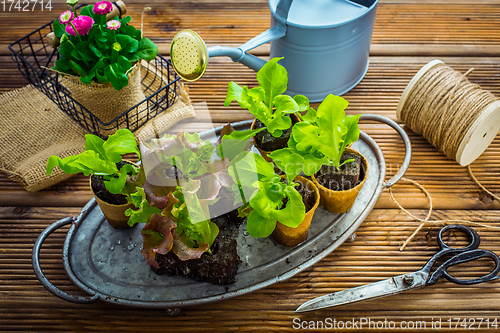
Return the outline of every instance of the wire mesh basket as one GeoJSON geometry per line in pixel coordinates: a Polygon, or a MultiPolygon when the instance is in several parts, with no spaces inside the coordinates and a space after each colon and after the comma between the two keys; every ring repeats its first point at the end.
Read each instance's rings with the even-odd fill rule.
{"type": "Polygon", "coordinates": [[[17,63],[17,67],[25,78],[58,105],[59,108],[69,115],[92,133],[104,137],[121,128],[127,128],[134,131],[151,119],[177,102],[181,89],[181,84],[170,62],[159,54],[150,64],[142,60],[141,64],[143,71],[141,85],[146,98],[142,101],[108,122],[104,122],[75,100],[69,91],[60,82],[60,74],[49,69],[51,68],[57,59],[57,48],[53,49],[49,44],[47,35],[53,31],[52,21],[11,44],[9,48],[12,53],[12,59],[17,63]]]}

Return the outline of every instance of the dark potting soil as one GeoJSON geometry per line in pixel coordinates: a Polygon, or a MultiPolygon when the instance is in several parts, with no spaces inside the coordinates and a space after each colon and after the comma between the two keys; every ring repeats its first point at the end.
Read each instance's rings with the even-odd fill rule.
{"type": "MultiPolygon", "coordinates": [[[[100,199],[108,203],[118,205],[126,204],[127,200],[125,196],[121,194],[112,194],[106,189],[104,181],[104,177],[99,175],[91,175],[92,179],[92,189],[96,196],[100,199]]],[[[119,170],[125,163],[130,164],[125,161],[121,161],[116,164],[119,170]]]]}
{"type": "Polygon", "coordinates": [[[340,163],[342,164],[345,160],[354,159],[354,161],[345,164],[341,166],[339,171],[333,166],[329,166],[323,165],[315,176],[319,183],[320,184],[325,187],[335,191],[344,191],[355,187],[363,180],[365,171],[364,166],[361,162],[361,156],[357,154],[344,152],[341,158],[340,163]]]}
{"type": "MultiPolygon", "coordinates": [[[[288,128],[290,129],[285,130],[281,136],[277,138],[271,135],[266,129],[256,134],[254,138],[257,145],[261,150],[268,151],[272,151],[283,148],[287,147],[287,143],[290,137],[292,131],[292,127],[288,128]]],[[[260,120],[256,119],[255,125],[255,129],[261,128],[265,126],[260,120]]]]}
{"type": "MultiPolygon", "coordinates": [[[[315,191],[311,189],[308,188],[302,184],[297,182],[294,182],[300,184],[296,188],[302,198],[302,200],[305,206],[305,211],[307,212],[313,208],[315,203],[315,196],[314,198],[315,191]]],[[[287,202],[288,204],[288,199],[286,196],[283,202],[283,204],[282,209],[286,207],[287,202]]],[[[286,182],[286,179],[284,179],[284,182],[286,182]]]]}
{"type": "Polygon", "coordinates": [[[220,234],[228,236],[236,236],[239,226],[245,221],[245,217],[239,217],[237,208],[234,204],[234,193],[230,190],[225,187],[222,187],[219,192],[219,200],[213,205],[209,206],[210,214],[212,222],[216,223],[219,228],[220,234]]]}
{"type": "Polygon", "coordinates": [[[205,252],[200,259],[194,259],[182,261],[171,251],[164,255],[156,254],[156,259],[160,267],[152,269],[158,274],[165,274],[169,276],[183,276],[191,278],[198,281],[208,282],[217,284],[226,285],[234,283],[238,266],[241,261],[237,253],[237,245],[235,240],[225,236],[218,235],[214,242],[211,249],[213,254],[211,255],[205,252]]]}

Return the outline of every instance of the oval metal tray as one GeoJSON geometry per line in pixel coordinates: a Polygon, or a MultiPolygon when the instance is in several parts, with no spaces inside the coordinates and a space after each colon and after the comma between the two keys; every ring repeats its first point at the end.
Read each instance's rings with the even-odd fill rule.
{"type": "MultiPolygon", "coordinates": [[[[401,127],[391,120],[377,115],[363,115],[361,120],[373,120],[385,123],[395,128],[402,137],[405,144],[406,154],[402,167],[392,179],[384,183],[386,171],[385,161],[380,149],[373,139],[362,132],[358,141],[352,146],[367,158],[369,166],[368,177],[351,210],[341,215],[333,214],[319,207],[314,215],[307,240],[295,247],[289,248],[276,244],[271,238],[255,239],[247,234],[244,223],[237,234],[238,253],[242,262],[239,267],[235,284],[224,286],[194,281],[188,278],[158,275],[151,270],[140,251],[142,243],[141,229],[143,224],[125,231],[112,228],[106,221],[95,199],[91,199],[76,218],[69,217],[52,224],[38,238],[33,249],[33,266],[38,279],[52,293],[70,302],[89,303],[100,299],[104,301],[137,307],[156,308],[175,308],[217,301],[254,291],[289,278],[319,261],[341,245],[359,226],[373,208],[384,187],[390,187],[400,179],[409,166],[411,155],[411,145],[408,137],[401,127]],[[63,260],[65,269],[72,282],[91,296],[85,297],[71,295],[55,287],[45,276],[40,268],[39,253],[43,242],[56,228],[72,223],[68,232],[63,249],[63,260]]],[[[237,129],[248,129],[251,123],[247,121],[232,125],[237,129]]]]}

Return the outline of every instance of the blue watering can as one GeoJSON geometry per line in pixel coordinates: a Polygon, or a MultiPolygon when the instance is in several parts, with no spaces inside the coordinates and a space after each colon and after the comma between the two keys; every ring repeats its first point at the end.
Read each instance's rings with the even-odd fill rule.
{"type": "Polygon", "coordinates": [[[267,62],[246,52],[271,41],[270,57],[285,57],[279,62],[288,70],[288,89],[286,93],[292,96],[299,94],[307,96],[312,102],[321,101],[329,94],[342,95],[356,86],[367,73],[369,53],[378,0],[269,0],[269,6],[272,14],[271,28],[236,48],[216,45],[207,48],[203,40],[196,32],[189,30],[180,31],[173,39],[171,45],[171,60],[174,68],[180,77],[188,81],[195,81],[203,75],[207,67],[209,58],[220,56],[229,56],[234,62],[239,62],[257,71],[267,62]]]}

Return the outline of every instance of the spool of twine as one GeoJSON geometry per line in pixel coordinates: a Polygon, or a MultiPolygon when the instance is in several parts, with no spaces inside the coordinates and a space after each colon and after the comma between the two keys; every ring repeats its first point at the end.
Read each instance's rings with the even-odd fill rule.
{"type": "Polygon", "coordinates": [[[397,113],[398,119],[404,123],[415,132],[421,135],[448,157],[456,161],[463,166],[469,165],[484,151],[495,137],[500,127],[500,100],[490,92],[482,89],[479,85],[471,83],[466,77],[472,70],[462,74],[449,67],[439,60],[435,60],[423,67],[410,82],[400,100],[397,113]]]}
{"type": "MultiPolygon", "coordinates": [[[[456,71],[439,60],[434,60],[425,65],[412,79],[404,91],[398,104],[397,115],[398,119],[415,132],[422,135],[429,142],[449,158],[454,160],[463,166],[467,166],[469,175],[478,186],[496,200],[500,201],[499,197],[487,190],[474,176],[469,164],[479,157],[494,139],[500,128],[500,100],[490,92],[482,89],[479,85],[471,83],[467,78],[472,69],[463,74],[456,71]]],[[[432,198],[422,185],[410,179],[402,178],[403,182],[412,184],[419,188],[428,198],[430,207],[425,219],[418,218],[402,207],[394,197],[391,189],[389,189],[391,199],[408,215],[422,223],[406,240],[399,250],[403,250],[424,226],[442,226],[448,224],[463,224],[471,226],[479,226],[500,231],[500,227],[466,220],[430,220],[432,212],[432,198]]]]}

